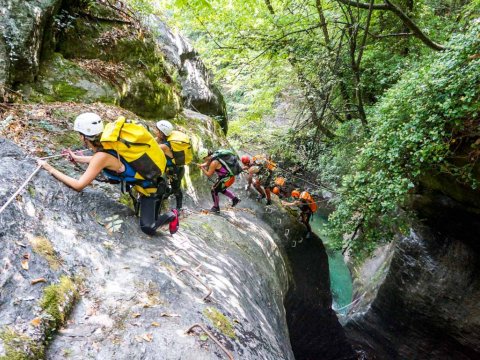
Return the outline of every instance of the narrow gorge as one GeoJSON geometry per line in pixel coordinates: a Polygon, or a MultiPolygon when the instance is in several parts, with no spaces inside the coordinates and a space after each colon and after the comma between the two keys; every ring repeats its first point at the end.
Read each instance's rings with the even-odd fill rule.
{"type": "MultiPolygon", "coordinates": [[[[480,140],[479,1],[450,2],[368,1],[250,1],[226,4],[216,1],[0,0],[0,360],[49,359],[250,359],[254,360],[473,359],[480,358],[480,247],[477,240],[480,229],[480,140]],[[99,178],[78,193],[36,166],[40,157],[64,172],[77,179],[87,168],[60,155],[65,148],[86,148],[73,129],[74,118],[85,112],[97,113],[105,123],[122,116],[142,122],[150,131],[159,119],[167,119],[190,137],[194,157],[183,178],[184,202],[179,231],[172,235],[162,226],[153,237],[142,233],[128,194],[99,178]],[[212,182],[198,168],[200,149],[233,149],[240,155],[270,154],[276,167],[270,205],[249,183],[248,173],[239,174],[230,189],[242,199],[235,208],[222,196],[220,214],[210,212],[212,182]],[[293,189],[309,190],[317,207],[310,220],[311,232],[288,201],[293,189]],[[285,177],[287,186],[274,192],[275,177],[285,177]],[[425,33],[415,23],[424,21],[431,29],[425,33]]],[[[162,207],[174,208],[173,195],[162,207]]]]}

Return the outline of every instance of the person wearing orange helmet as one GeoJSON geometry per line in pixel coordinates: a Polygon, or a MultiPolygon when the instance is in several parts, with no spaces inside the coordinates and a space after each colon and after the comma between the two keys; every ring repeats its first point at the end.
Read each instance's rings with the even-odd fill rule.
{"type": "Polygon", "coordinates": [[[316,205],[309,193],[305,191],[301,192],[297,189],[296,189],[291,192],[291,196],[294,200],[292,202],[282,201],[282,205],[287,206],[297,206],[300,210],[300,221],[306,226],[307,230],[307,237],[313,232],[309,223],[314,211],[313,209],[314,205],[316,205]]]}
{"type": "Polygon", "coordinates": [[[273,172],[276,166],[271,160],[269,156],[265,155],[258,155],[252,158],[253,165],[248,170],[250,175],[253,179],[253,185],[260,195],[256,198],[259,202],[266,197],[266,204],[269,205],[271,204],[271,196],[272,182],[273,172]]]}
{"type": "Polygon", "coordinates": [[[272,190],[272,192],[280,198],[284,198],[289,196],[290,194],[287,188],[286,178],[279,176],[275,178],[274,182],[274,186],[272,190]]]}
{"type": "Polygon", "coordinates": [[[249,190],[253,182],[253,173],[252,175],[249,171],[250,167],[251,167],[254,165],[251,159],[248,155],[243,155],[241,158],[242,165],[243,170],[247,173],[247,184],[245,187],[245,191],[249,190]]]}

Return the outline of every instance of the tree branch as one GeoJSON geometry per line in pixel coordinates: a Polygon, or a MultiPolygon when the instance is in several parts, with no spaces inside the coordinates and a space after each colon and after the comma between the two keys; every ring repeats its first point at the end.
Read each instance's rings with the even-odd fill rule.
{"type": "Polygon", "coordinates": [[[444,46],[437,43],[432,40],[425,34],[422,31],[399,7],[394,4],[389,0],[384,0],[386,5],[387,3],[389,7],[389,10],[396,14],[403,22],[415,35],[418,38],[426,45],[431,48],[438,51],[445,50],[444,46]]]}
{"type": "Polygon", "coordinates": [[[322,6],[321,0],[316,0],[316,7],[320,20],[322,28],[323,34],[324,34],[325,42],[327,45],[327,47],[330,43],[330,39],[329,36],[328,29],[327,25],[322,6]]]}
{"type": "MultiPolygon", "coordinates": [[[[370,7],[370,3],[361,3],[357,1],[349,0],[336,0],[344,4],[363,9],[369,9],[370,7]]],[[[385,4],[373,4],[373,10],[390,10],[389,6],[385,4]]]]}
{"type": "MultiPolygon", "coordinates": [[[[433,41],[415,24],[411,18],[396,5],[389,0],[384,0],[384,4],[373,4],[371,9],[376,10],[391,11],[401,20],[406,27],[412,31],[415,36],[427,46],[437,51],[445,50],[444,46],[433,41]]],[[[361,3],[357,1],[349,0],[336,0],[343,4],[363,9],[370,9],[371,4],[367,3],[361,3]]]]}

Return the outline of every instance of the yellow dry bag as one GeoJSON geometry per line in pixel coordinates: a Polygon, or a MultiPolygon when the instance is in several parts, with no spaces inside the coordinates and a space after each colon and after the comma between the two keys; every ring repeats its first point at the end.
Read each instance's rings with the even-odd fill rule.
{"type": "Polygon", "coordinates": [[[123,117],[119,117],[116,121],[106,124],[100,140],[105,150],[114,150],[136,171],[135,178],[141,180],[148,180],[156,182],[165,170],[166,162],[166,158],[163,152],[154,138],[146,128],[139,123],[131,120],[127,120],[123,117]]]}
{"type": "Polygon", "coordinates": [[[168,137],[167,140],[170,145],[173,155],[173,160],[176,165],[180,166],[187,165],[192,161],[193,157],[192,149],[190,139],[187,135],[182,132],[174,130],[168,137]]]}

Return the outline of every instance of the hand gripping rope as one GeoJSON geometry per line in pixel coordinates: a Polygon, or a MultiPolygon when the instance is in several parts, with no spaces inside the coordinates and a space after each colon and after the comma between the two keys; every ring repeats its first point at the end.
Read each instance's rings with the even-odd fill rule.
{"type": "MultiPolygon", "coordinates": [[[[7,201],[0,209],[0,215],[5,209],[19,194],[32,179],[36,174],[42,167],[43,166],[38,165],[31,175],[27,178],[27,179],[18,189],[7,201]]],[[[65,154],[56,154],[58,155],[53,155],[39,158],[37,159],[42,160],[54,158],[61,157],[65,156],[65,154]]]]}

